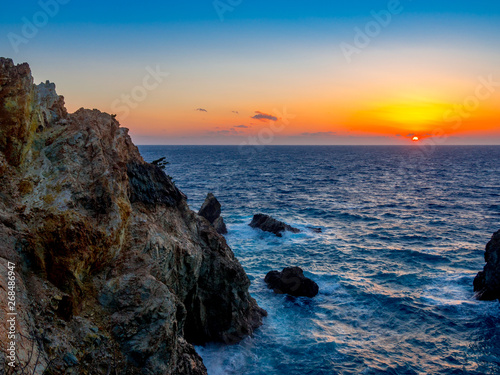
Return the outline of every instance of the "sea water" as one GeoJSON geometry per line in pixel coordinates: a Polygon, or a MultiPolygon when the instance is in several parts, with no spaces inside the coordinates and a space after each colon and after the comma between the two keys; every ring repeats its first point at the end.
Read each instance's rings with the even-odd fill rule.
{"type": "Polygon", "coordinates": [[[484,267],[484,249],[492,234],[500,228],[500,147],[329,147],[143,146],[139,149],[145,160],[150,161],[165,156],[170,163],[165,170],[187,196],[190,207],[197,211],[208,192],[213,192],[222,204],[222,214],[228,226],[227,241],[252,281],[250,293],[269,314],[255,334],[234,346],[211,344],[197,348],[210,374],[288,375],[357,374],[500,374],[500,303],[474,300],[473,277],[484,267]],[[319,283],[320,294],[312,299],[277,295],[267,288],[263,280],[269,270],[280,270],[287,266],[300,266],[307,276],[319,283]],[[268,214],[302,230],[299,234],[286,233],[282,238],[250,228],[248,224],[256,213],[268,214]],[[322,227],[322,234],[309,231],[307,226],[322,227]]]}

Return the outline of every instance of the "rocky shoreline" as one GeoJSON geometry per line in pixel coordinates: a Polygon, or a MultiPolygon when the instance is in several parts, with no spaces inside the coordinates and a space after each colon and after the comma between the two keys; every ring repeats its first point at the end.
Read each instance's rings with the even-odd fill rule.
{"type": "MultiPolygon", "coordinates": [[[[208,221],[189,209],[185,197],[159,167],[144,162],[126,129],[121,127],[114,116],[95,110],[81,109],[72,114],[66,112],[63,97],[56,95],[55,85],[48,82],[35,86],[28,64],[14,65],[11,59],[0,58],[0,295],[3,302],[7,297],[7,273],[3,268],[10,262],[16,264],[17,329],[20,335],[17,344],[17,360],[26,366],[26,373],[77,374],[206,374],[206,369],[192,346],[214,341],[236,343],[260,326],[265,313],[248,293],[250,281],[225,240],[208,221]]],[[[5,320],[8,312],[3,304],[0,309],[0,319],[5,320]]],[[[0,332],[2,344],[6,343],[7,333],[2,325],[0,332]]],[[[0,351],[0,366],[5,366],[7,353],[0,351]]]]}
{"type": "Polygon", "coordinates": [[[495,300],[500,299],[500,230],[493,234],[491,239],[486,246],[485,255],[484,255],[486,264],[481,272],[478,273],[474,280],[474,292],[476,293],[476,297],[480,300],[495,300]]]}

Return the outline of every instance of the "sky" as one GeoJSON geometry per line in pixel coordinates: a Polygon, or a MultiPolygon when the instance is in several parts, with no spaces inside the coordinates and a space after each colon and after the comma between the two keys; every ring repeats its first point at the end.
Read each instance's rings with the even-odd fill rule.
{"type": "Polygon", "coordinates": [[[414,137],[427,144],[500,144],[500,2],[488,0],[466,1],[405,0],[315,1],[254,0],[152,1],[145,2],[119,1],[42,0],[4,3],[0,16],[0,56],[12,58],[15,63],[29,62],[36,83],[48,80],[56,83],[58,93],[64,96],[68,110],[72,112],[80,108],[96,108],[116,115],[122,126],[128,127],[135,144],[278,145],[282,144],[343,145],[360,144],[403,145],[412,143],[414,137]]]}

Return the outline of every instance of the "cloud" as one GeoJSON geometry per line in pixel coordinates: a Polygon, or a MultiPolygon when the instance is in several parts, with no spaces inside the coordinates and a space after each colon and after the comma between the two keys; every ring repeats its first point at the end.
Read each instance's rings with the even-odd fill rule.
{"type": "Polygon", "coordinates": [[[239,112],[237,111],[232,111],[232,113],[239,114],[239,112]]]}
{"type": "Polygon", "coordinates": [[[207,110],[202,108],[198,108],[197,110],[196,108],[196,111],[203,112],[209,112],[207,110]]]}
{"type": "Polygon", "coordinates": [[[269,114],[264,113],[259,111],[256,111],[257,115],[255,115],[252,117],[251,118],[264,122],[268,120],[273,121],[277,121],[278,119],[278,118],[269,114]]]}
{"type": "Polygon", "coordinates": [[[335,132],[327,131],[329,132],[320,132],[308,133],[310,132],[301,133],[302,136],[312,136],[316,137],[323,136],[333,136],[338,134],[335,132]]]}
{"type": "Polygon", "coordinates": [[[237,128],[250,128],[248,126],[244,125],[237,125],[233,127],[237,128]]]}
{"type": "Polygon", "coordinates": [[[231,128],[232,129],[217,130],[209,131],[205,134],[207,135],[210,136],[237,136],[243,134],[243,132],[242,131],[231,128]]]}

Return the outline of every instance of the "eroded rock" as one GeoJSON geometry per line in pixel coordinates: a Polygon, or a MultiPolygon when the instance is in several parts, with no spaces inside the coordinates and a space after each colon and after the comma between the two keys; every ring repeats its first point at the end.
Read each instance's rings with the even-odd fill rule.
{"type": "Polygon", "coordinates": [[[491,239],[486,246],[485,253],[485,260],[486,264],[481,272],[478,273],[474,280],[474,290],[476,293],[476,297],[481,300],[493,300],[500,299],[500,230],[493,234],[491,239]]]}
{"type": "Polygon", "coordinates": [[[319,291],[318,285],[312,280],[304,276],[302,268],[296,267],[286,267],[281,272],[277,271],[271,271],[266,275],[265,280],[269,288],[278,294],[286,294],[297,297],[302,296],[311,298],[317,295],[319,291]]]}
{"type": "Polygon", "coordinates": [[[206,198],[203,204],[198,213],[201,216],[207,219],[214,227],[219,234],[227,234],[227,228],[221,215],[221,204],[213,194],[209,193],[206,198]]]}
{"type": "Polygon", "coordinates": [[[263,214],[256,214],[249,225],[253,228],[257,228],[274,234],[279,237],[282,237],[283,232],[288,231],[294,233],[300,233],[300,230],[273,218],[271,216],[263,214]]]}

